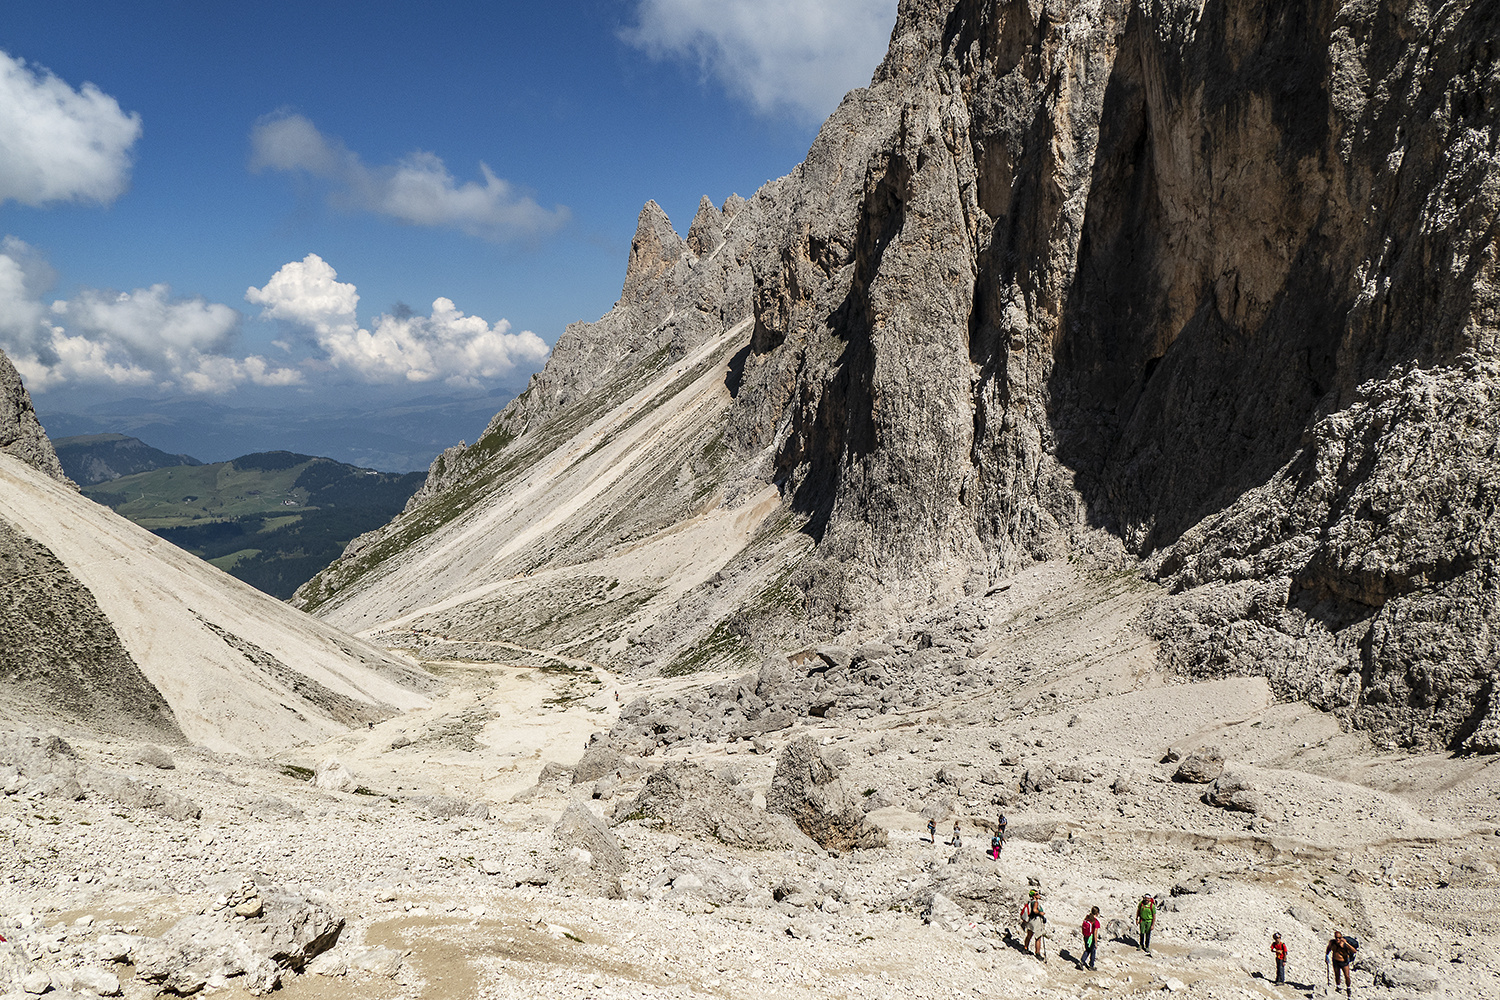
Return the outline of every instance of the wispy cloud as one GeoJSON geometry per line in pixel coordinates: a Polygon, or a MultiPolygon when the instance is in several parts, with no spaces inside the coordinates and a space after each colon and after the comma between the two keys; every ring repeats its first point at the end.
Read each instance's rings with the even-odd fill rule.
{"type": "Polygon", "coordinates": [[[0,205],[9,200],[32,206],[69,201],[110,203],[127,189],[131,163],[130,150],[141,134],[140,115],[124,113],[116,100],[88,82],[77,90],[45,69],[30,69],[25,62],[0,50],[0,205]]]}
{"type": "Polygon", "coordinates": [[[479,164],[482,182],[458,182],[437,155],[417,150],[390,166],[370,167],[338,139],[324,135],[303,115],[282,113],[260,120],[251,131],[252,170],[300,171],[332,183],[331,202],[341,207],[380,214],[411,225],[457,229],[467,234],[494,241],[530,238],[556,231],[571,217],[566,207],[544,208],[499,177],[484,163],[479,164]]]}
{"type": "Polygon", "coordinates": [[[302,260],[283,265],[262,288],[249,287],[245,300],[262,308],[262,317],[281,321],[311,338],[328,363],[371,383],[444,381],[452,385],[469,385],[508,374],[523,364],[540,364],[549,354],[545,342],[533,332],[509,333],[511,324],[503,318],[492,325],[478,316],[465,316],[447,297],[434,300],[430,316],[382,314],[373,324],[373,330],[362,328],[357,321],[358,296],[355,284],[338,281],[335,269],[316,254],[310,254],[302,260]]]}
{"type": "Polygon", "coordinates": [[[9,236],[0,245],[0,343],[34,392],[69,384],[100,384],[206,393],[223,392],[245,383],[268,386],[298,384],[304,378],[299,370],[273,364],[258,356],[235,358],[230,353],[242,318],[235,309],[197,297],[176,297],[165,283],[121,293],[86,289],[71,298],[45,302],[56,275],[34,248],[9,236]]]}
{"type": "Polygon", "coordinates": [[[885,52],[895,20],[897,0],[637,0],[635,22],[622,34],[626,41],[655,58],[692,61],[761,114],[789,114],[803,122],[819,122],[833,110],[848,90],[867,84],[885,52]]]}

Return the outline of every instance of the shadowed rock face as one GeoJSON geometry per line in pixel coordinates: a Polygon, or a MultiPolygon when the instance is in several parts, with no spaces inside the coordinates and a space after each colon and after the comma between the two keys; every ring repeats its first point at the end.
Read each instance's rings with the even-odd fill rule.
{"type": "Polygon", "coordinates": [[[22,534],[0,517],[0,688],[14,701],[47,716],[57,715],[110,733],[174,743],[186,742],[165,699],[141,672],[87,588],[44,546],[22,534]]]}
{"type": "Polygon", "coordinates": [[[494,451],[654,356],[678,356],[740,319],[754,319],[749,347],[732,368],[726,438],[754,475],[775,483],[819,544],[792,577],[811,619],[833,631],[866,623],[872,605],[975,593],[1035,558],[1071,555],[1144,570],[1174,590],[1149,616],[1168,664],[1195,675],[1266,674],[1278,692],[1339,712],[1389,745],[1500,750],[1494,623],[1500,621],[1494,554],[1500,268],[1497,264],[1500,6],[1480,2],[1425,5],[1115,0],[1089,4],[903,0],[888,55],[868,89],[849,94],[796,170],[746,201],[702,206],[684,242],[653,203],[643,210],[620,303],[598,323],[569,328],[543,374],[491,425],[491,451],[445,454],[427,490],[483,473],[494,451]]]}

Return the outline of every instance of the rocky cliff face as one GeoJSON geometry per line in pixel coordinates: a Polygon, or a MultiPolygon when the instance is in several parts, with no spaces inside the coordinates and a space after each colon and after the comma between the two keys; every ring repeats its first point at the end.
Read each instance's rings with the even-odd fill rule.
{"type": "Polygon", "coordinates": [[[4,352],[0,350],[0,452],[11,454],[47,475],[62,482],[70,482],[61,466],[54,449],[37,418],[31,401],[18,373],[4,352]]]}
{"type": "Polygon", "coordinates": [[[868,90],[853,92],[825,125],[804,164],[741,205],[704,206],[684,242],[652,203],[643,211],[620,304],[598,324],[570,328],[545,371],[474,448],[444,458],[431,490],[487,474],[494,455],[650,358],[680,356],[743,317],[754,321],[745,351],[732,363],[724,435],[748,477],[774,483],[817,545],[790,578],[808,616],[835,631],[868,622],[868,609],[981,591],[1035,558],[1069,555],[1140,568],[1173,590],[1148,619],[1169,664],[1195,674],[1266,674],[1283,696],[1311,698],[1395,745],[1500,750],[1495,638],[1496,354],[1500,317],[1497,5],[1152,0],[1005,2],[903,0],[888,55],[868,90]]]}

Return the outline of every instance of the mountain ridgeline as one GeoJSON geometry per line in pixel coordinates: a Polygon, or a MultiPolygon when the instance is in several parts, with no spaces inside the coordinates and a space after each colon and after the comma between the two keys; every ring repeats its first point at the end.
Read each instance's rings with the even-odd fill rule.
{"type": "Polygon", "coordinates": [[[1104,572],[1138,573],[1164,589],[1143,620],[1165,665],[1192,676],[1265,675],[1280,697],[1305,699],[1370,732],[1378,745],[1500,751],[1500,596],[1496,507],[1500,429],[1500,62],[1500,6],[1114,0],[1091,4],[902,0],[888,54],[868,88],[846,96],[797,169],[746,199],[703,203],[684,240],[653,202],[642,211],[619,304],[598,323],[570,326],[544,369],[474,445],[445,452],[401,519],[362,539],[297,597],[341,624],[486,642],[485,621],[639,671],[729,662],[794,637],[869,632],[917,607],[991,589],[1037,559],[1073,558],[1104,572]],[[776,502],[696,578],[643,569],[622,554],[765,496],[776,502]],[[571,633],[528,579],[568,580],[572,608],[614,609],[571,633]],[[609,450],[591,478],[564,488],[560,460],[609,450]],[[571,506],[545,518],[527,504],[550,490],[571,506]],[[459,543],[495,538],[481,558],[459,543]]]}
{"type": "Polygon", "coordinates": [[[167,467],[203,465],[199,460],[184,454],[169,454],[153,447],[136,438],[120,434],[107,433],[74,436],[55,439],[52,443],[64,470],[69,477],[81,486],[89,486],[130,475],[167,467]]]}

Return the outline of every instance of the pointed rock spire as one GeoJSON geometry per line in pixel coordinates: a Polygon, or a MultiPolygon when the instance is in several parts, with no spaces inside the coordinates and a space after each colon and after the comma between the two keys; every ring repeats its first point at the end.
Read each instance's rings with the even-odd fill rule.
{"type": "Polygon", "coordinates": [[[704,195],[688,232],[686,240],[689,249],[696,255],[702,257],[712,252],[723,242],[724,232],[724,220],[719,210],[708,197],[704,195]]]}
{"type": "Polygon", "coordinates": [[[622,298],[632,298],[632,292],[655,282],[681,258],[684,246],[683,241],[674,230],[666,212],[652,199],[646,203],[639,216],[637,230],[632,242],[622,298]]]}

